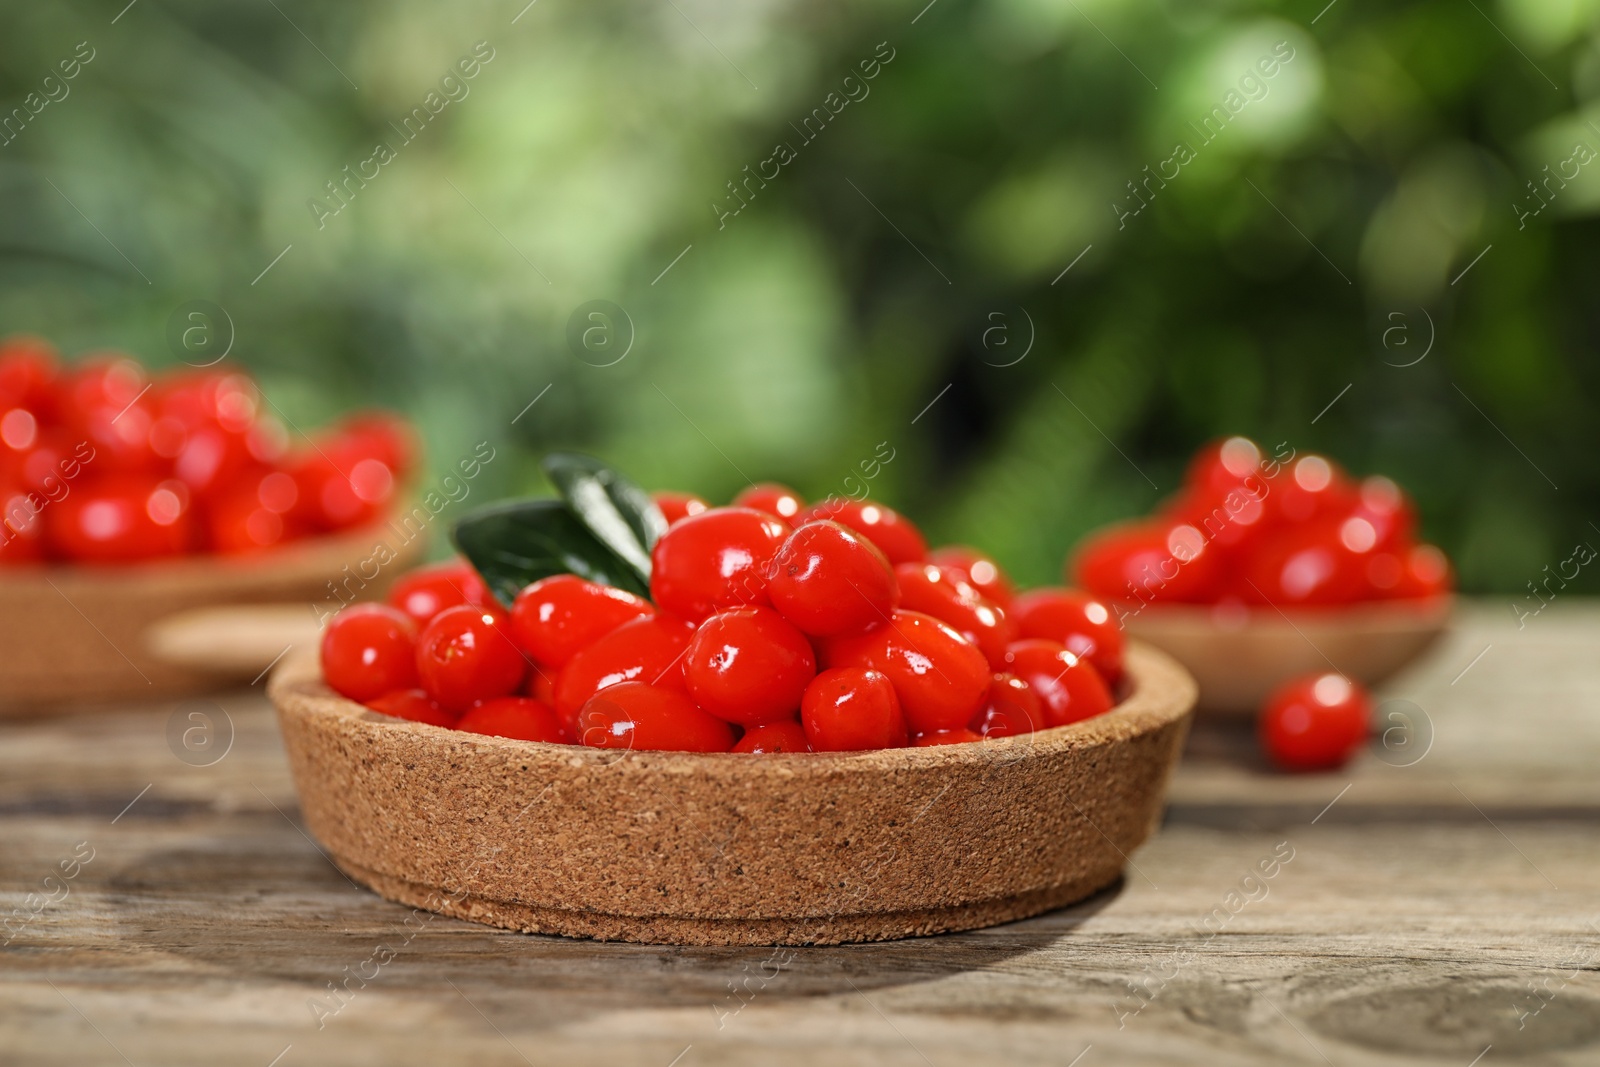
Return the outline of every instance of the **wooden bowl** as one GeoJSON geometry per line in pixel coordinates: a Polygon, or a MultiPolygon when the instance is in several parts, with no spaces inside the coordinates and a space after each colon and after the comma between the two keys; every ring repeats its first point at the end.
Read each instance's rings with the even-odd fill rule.
{"type": "Polygon", "coordinates": [[[392,580],[420,558],[426,538],[413,535],[409,542],[389,523],[250,555],[202,556],[122,566],[49,565],[0,569],[0,715],[30,714],[56,703],[118,699],[155,699],[201,690],[261,673],[288,646],[314,641],[319,627],[319,608],[336,611],[344,599],[380,597],[392,580]],[[373,562],[380,543],[394,557],[379,567],[373,562]]]}
{"type": "Polygon", "coordinates": [[[296,653],[276,670],[270,683],[306,824],[344,871],[388,899],[472,921],[524,931],[637,942],[687,944],[810,944],[889,939],[987,926],[1031,916],[1081,899],[1116,881],[1130,854],[1158,825],[1168,777],[1181,752],[1195,696],[1194,682],[1171,658],[1138,644],[1128,649],[1129,696],[1109,713],[1071,726],[981,743],[856,753],[763,755],[625,752],[480,736],[383,716],[334,694],[322,681],[315,656],[296,653]]]}
{"type": "Polygon", "coordinates": [[[1449,597],[1410,601],[1383,601],[1337,609],[1279,611],[1270,607],[1220,611],[1204,605],[1150,605],[1127,619],[1127,633],[1167,652],[1191,672],[1198,684],[1201,716],[1235,718],[1254,716],[1265,697],[1280,684],[1296,676],[1333,670],[1371,686],[1382,683],[1424,652],[1446,630],[1453,603],[1449,597]]]}

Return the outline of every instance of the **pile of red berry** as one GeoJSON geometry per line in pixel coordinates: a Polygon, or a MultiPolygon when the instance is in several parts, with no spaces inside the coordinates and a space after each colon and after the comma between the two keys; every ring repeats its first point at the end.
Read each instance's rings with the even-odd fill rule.
{"type": "Polygon", "coordinates": [[[118,353],[95,354],[64,367],[49,344],[29,337],[0,341],[0,566],[53,561],[120,563],[201,552],[245,552],[372,522],[387,510],[415,461],[411,433],[397,418],[377,413],[355,416],[293,450],[282,422],[267,410],[255,382],[237,370],[179,369],[152,378],[140,364],[118,353]]]}
{"type": "Polygon", "coordinates": [[[468,564],[459,561],[420,569],[399,580],[386,603],[347,607],[326,629],[322,647],[323,672],[331,688],[380,712],[466,731],[599,747],[744,753],[863,750],[976,741],[1072,723],[1108,711],[1122,674],[1123,637],[1106,605],[1076,590],[1042,589],[1018,595],[994,561],[970,549],[952,547],[931,551],[912,522],[883,505],[835,498],[810,507],[781,485],[749,487],[726,508],[678,494],[656,496],[670,524],[653,546],[649,600],[569,574],[549,576],[524,587],[507,613],[468,564]]]}
{"type": "Polygon", "coordinates": [[[1237,603],[1292,607],[1325,607],[1375,600],[1431,598],[1450,592],[1450,566],[1439,548],[1417,542],[1415,505],[1392,480],[1376,475],[1355,482],[1332,461],[1320,455],[1296,455],[1284,446],[1270,459],[1248,438],[1234,437],[1202,449],[1191,461],[1183,490],[1152,518],[1101,530],[1082,542],[1068,568],[1083,588],[1113,603],[1237,603]]]}

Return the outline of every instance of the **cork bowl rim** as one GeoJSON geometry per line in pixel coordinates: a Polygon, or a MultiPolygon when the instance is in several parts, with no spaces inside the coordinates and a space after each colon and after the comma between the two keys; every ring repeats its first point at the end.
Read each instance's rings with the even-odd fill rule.
{"type": "Polygon", "coordinates": [[[323,680],[315,649],[295,650],[274,671],[268,683],[268,695],[280,712],[287,710],[340,719],[367,734],[403,730],[456,755],[469,748],[487,758],[508,756],[555,761],[570,767],[605,766],[627,756],[668,773],[723,774],[773,773],[789,780],[801,773],[827,777],[843,772],[876,772],[1012,760],[1020,747],[1026,755],[1082,749],[1128,740],[1181,720],[1193,713],[1198,690],[1192,677],[1173,657],[1142,641],[1130,641],[1126,650],[1125,687],[1122,697],[1109,711],[1074,723],[1022,734],[970,743],[845,752],[767,753],[703,753],[661,750],[606,749],[574,744],[531,741],[479,734],[384,715],[333,691],[323,680]]]}

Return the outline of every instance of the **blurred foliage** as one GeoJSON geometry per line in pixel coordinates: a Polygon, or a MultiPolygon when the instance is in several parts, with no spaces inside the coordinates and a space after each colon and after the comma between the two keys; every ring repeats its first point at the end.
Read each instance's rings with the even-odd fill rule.
{"type": "Polygon", "coordinates": [[[1177,485],[1185,456],[1205,439],[1235,431],[1331,453],[1357,472],[1390,472],[1420,499],[1426,533],[1453,554],[1467,589],[1517,591],[1582,539],[1600,539],[1594,246],[1600,165],[1542,186],[1582,144],[1600,149],[1600,32],[1594,0],[1426,0],[1400,4],[1049,0],[815,2],[353,3],[76,0],[11,10],[0,44],[0,99],[10,115],[85,40],[95,57],[0,150],[0,331],[38,331],[72,352],[114,346],[168,364],[167,319],[186,300],[215,300],[237,328],[233,353],[297,427],[358,404],[394,405],[418,420],[440,474],[484,438],[501,450],[473,492],[498,495],[538,487],[534,457],[552,446],[590,449],[653,485],[727,498],[749,478],[787,480],[810,496],[838,492],[883,440],[895,451],[871,492],[921,519],[936,537],[987,545],[1026,582],[1047,581],[1086,528],[1147,508],[1177,485]],[[636,336],[620,363],[569,347],[568,318],[596,298],[625,307],[636,336]],[[481,41],[494,56],[410,143],[392,130],[481,41]],[[1294,52],[1208,143],[1194,129],[1280,41],[1294,52]],[[382,140],[396,156],[320,226],[308,204],[382,140]],[[729,185],[765,168],[781,142],[795,155],[771,178],[735,200],[729,185]],[[1170,171],[1179,141],[1195,156],[1137,200],[1130,184],[1170,171]]]}

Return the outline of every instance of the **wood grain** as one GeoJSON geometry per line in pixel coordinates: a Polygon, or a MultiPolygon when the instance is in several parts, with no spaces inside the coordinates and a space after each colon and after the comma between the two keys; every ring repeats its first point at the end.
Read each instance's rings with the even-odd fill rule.
{"type": "Polygon", "coordinates": [[[424,1063],[777,1064],[1039,1064],[1206,1063],[1348,1065],[1505,1063],[1584,1064],[1600,1061],[1600,788],[1592,771],[1600,751],[1600,605],[1558,602],[1521,631],[1502,605],[1468,606],[1455,633],[1384,692],[1415,703],[1433,724],[1433,745],[1419,763],[1380,745],[1345,773],[1287,779],[1257,767],[1246,734],[1197,732],[1163,829],[1137,853],[1123,882],[1078,906],[991,930],[894,943],[821,948],[661,948],[513,934],[410,911],[352,886],[302,833],[272,715],[258,692],[0,725],[0,916],[22,907],[84,842],[94,855],[32,921],[1,928],[0,1053],[4,1064],[380,1064],[424,1063]],[[231,748],[183,749],[193,713],[233,726],[231,748]]]}

